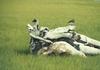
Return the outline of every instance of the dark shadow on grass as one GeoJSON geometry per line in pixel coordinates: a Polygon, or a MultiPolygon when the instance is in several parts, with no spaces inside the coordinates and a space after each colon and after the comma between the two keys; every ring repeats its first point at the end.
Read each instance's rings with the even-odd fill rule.
{"type": "Polygon", "coordinates": [[[17,49],[15,50],[17,54],[26,55],[30,54],[30,52],[28,48],[24,48],[26,49],[17,49]]]}
{"type": "Polygon", "coordinates": [[[18,55],[35,55],[36,57],[36,53],[31,53],[29,48],[24,48],[20,49],[16,49],[15,51],[17,54],[18,55]]]}
{"type": "Polygon", "coordinates": [[[94,57],[97,56],[95,57],[100,56],[100,54],[84,54],[88,57],[94,57]]]}

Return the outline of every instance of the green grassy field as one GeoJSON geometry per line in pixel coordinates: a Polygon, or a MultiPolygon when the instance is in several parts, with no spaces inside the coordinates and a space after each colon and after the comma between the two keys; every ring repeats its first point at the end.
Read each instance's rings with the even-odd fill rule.
{"type": "Polygon", "coordinates": [[[38,18],[40,21],[40,25],[43,26],[48,26],[49,28],[53,28],[67,25],[68,20],[73,19],[77,20],[76,21],[77,28],[76,30],[81,33],[91,37],[95,39],[100,40],[100,0],[0,0],[0,70],[100,70],[100,55],[96,56],[89,56],[86,59],[81,57],[75,56],[61,56],[63,57],[57,56],[41,56],[31,55],[28,50],[29,37],[26,26],[28,24],[26,23],[31,23],[31,20],[34,18],[38,18]]]}

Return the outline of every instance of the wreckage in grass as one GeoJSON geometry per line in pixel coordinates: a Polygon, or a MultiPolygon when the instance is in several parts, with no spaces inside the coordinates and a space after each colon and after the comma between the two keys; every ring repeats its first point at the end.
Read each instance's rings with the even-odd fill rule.
{"type": "MultiPolygon", "coordinates": [[[[62,41],[67,43],[71,45],[71,48],[72,46],[75,50],[83,52],[85,54],[100,54],[100,42],[91,38],[88,37],[84,35],[80,34],[76,32],[75,31],[76,25],[75,27],[75,22],[74,20],[70,20],[68,23],[68,26],[63,27],[59,27],[54,29],[49,30],[49,28],[47,27],[40,27],[39,25],[39,21],[36,19],[35,18],[32,22],[32,24],[28,24],[27,27],[28,25],[28,29],[30,37],[30,47],[29,45],[31,53],[38,53],[39,50],[44,48],[44,47],[48,48],[52,46],[49,46],[53,44],[56,42],[62,41]]],[[[49,50],[45,49],[46,52],[49,50]]],[[[62,51],[63,53],[63,50],[62,51]]]]}

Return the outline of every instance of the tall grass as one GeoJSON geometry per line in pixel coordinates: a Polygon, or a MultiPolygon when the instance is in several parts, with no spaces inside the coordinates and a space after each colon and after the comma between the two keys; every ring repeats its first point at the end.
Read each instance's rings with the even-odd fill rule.
{"type": "Polygon", "coordinates": [[[28,24],[26,23],[31,23],[31,20],[36,17],[37,18],[40,20],[40,25],[43,26],[47,26],[50,28],[55,28],[61,26],[65,26],[69,20],[74,18],[76,21],[77,28],[76,30],[81,33],[91,37],[95,39],[100,40],[100,17],[100,3],[94,0],[0,0],[0,70],[99,70],[100,66],[100,60],[99,62],[100,57],[99,55],[97,56],[87,56],[89,57],[85,59],[77,56],[62,56],[64,57],[58,56],[42,56],[32,55],[30,54],[28,49],[29,37],[26,26],[28,24]]]}

